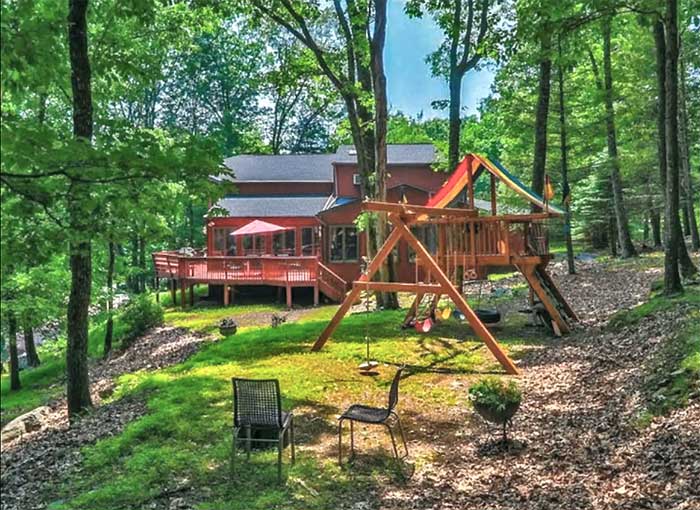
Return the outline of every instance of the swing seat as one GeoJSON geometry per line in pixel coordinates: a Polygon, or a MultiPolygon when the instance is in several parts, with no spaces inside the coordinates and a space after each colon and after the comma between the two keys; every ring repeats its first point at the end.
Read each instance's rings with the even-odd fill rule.
{"type": "Polygon", "coordinates": [[[432,320],[429,318],[424,319],[426,320],[420,321],[416,321],[415,326],[414,326],[417,331],[421,333],[427,333],[431,331],[433,324],[432,320]]]}
{"type": "Polygon", "coordinates": [[[465,317],[463,313],[459,310],[455,309],[452,313],[452,316],[456,319],[460,321],[464,321],[465,319],[465,317]]]}
{"type": "Polygon", "coordinates": [[[453,312],[451,308],[450,307],[446,307],[439,313],[440,319],[445,320],[447,320],[452,316],[453,312]]]}

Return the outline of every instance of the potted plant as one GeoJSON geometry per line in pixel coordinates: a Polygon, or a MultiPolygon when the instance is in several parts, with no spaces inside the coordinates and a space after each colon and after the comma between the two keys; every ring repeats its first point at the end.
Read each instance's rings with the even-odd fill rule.
{"type": "Polygon", "coordinates": [[[507,443],[507,426],[518,409],[522,399],[522,393],[515,381],[511,380],[507,382],[501,379],[494,377],[485,377],[480,380],[469,388],[469,398],[478,414],[488,421],[502,426],[503,434],[503,441],[507,443]]]}
{"type": "Polygon", "coordinates": [[[238,326],[236,322],[233,318],[223,318],[219,323],[219,331],[222,336],[227,336],[234,335],[237,331],[238,326]]]}

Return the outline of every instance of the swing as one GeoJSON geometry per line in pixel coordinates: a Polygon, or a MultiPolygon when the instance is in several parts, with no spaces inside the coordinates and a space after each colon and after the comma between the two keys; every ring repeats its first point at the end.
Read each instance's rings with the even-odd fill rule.
{"type": "MultiPolygon", "coordinates": [[[[379,365],[378,361],[370,359],[370,346],[369,325],[366,319],[365,321],[364,327],[365,331],[364,337],[366,345],[366,352],[365,361],[358,365],[359,370],[361,375],[372,376],[378,375],[378,372],[375,370],[379,365]]],[[[366,290],[366,308],[365,312],[368,318],[370,313],[369,280],[366,269],[366,264],[365,262],[364,275],[367,281],[366,290]]]]}
{"type": "Polygon", "coordinates": [[[500,322],[501,318],[500,312],[496,309],[484,309],[480,308],[481,300],[482,296],[483,280],[480,280],[479,286],[479,290],[477,302],[474,312],[481,321],[485,324],[494,324],[500,322]]]}

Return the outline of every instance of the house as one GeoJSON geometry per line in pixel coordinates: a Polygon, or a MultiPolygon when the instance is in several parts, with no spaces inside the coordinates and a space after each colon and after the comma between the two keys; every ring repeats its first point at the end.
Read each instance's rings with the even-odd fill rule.
{"type": "MultiPolygon", "coordinates": [[[[311,287],[314,291],[314,302],[318,302],[321,294],[335,301],[342,301],[350,284],[358,278],[362,270],[362,259],[367,253],[366,234],[358,231],[354,222],[363,208],[356,154],[352,146],[342,145],[332,154],[275,155],[241,155],[228,158],[223,162],[227,170],[211,179],[227,188],[225,197],[211,207],[208,217],[206,254],[185,254],[174,252],[153,253],[157,277],[170,279],[174,300],[176,287],[180,285],[182,305],[185,306],[185,289],[189,288],[192,301],[192,285],[205,282],[227,304],[235,297],[235,287],[255,285],[273,286],[286,291],[286,305],[292,306],[294,288],[311,287]],[[242,227],[246,227],[247,235],[233,234],[242,227]]],[[[541,203],[541,197],[536,196],[511,174],[476,155],[468,155],[464,162],[474,162],[469,171],[447,173],[435,171],[436,151],[432,144],[388,145],[387,202],[421,206],[436,201],[460,208],[485,209],[496,215],[495,182],[500,181],[533,203],[541,203]],[[491,175],[491,202],[481,201],[465,193],[467,177],[475,181],[483,172],[491,175]]],[[[415,254],[403,240],[393,251],[397,281],[413,282],[421,275],[416,271],[415,254]]],[[[414,233],[431,252],[435,252],[438,242],[434,225],[414,226],[414,233]]]]}
{"type": "MultiPolygon", "coordinates": [[[[212,255],[245,256],[262,254],[296,256],[318,256],[327,267],[346,281],[351,281],[359,275],[361,257],[366,254],[365,236],[357,232],[354,222],[360,211],[361,198],[356,154],[352,146],[342,145],[332,154],[294,155],[244,155],[227,158],[223,164],[231,171],[215,177],[218,183],[235,187],[235,193],[228,194],[215,205],[215,211],[224,216],[211,218],[207,225],[207,252],[212,255]],[[285,232],[255,236],[232,237],[232,231],[259,218],[287,228],[285,232]]],[[[449,176],[432,168],[437,158],[433,144],[388,145],[388,200],[394,202],[402,200],[419,205],[425,204],[449,176]]],[[[407,247],[402,245],[399,249],[399,269],[410,273],[407,247]]]]}

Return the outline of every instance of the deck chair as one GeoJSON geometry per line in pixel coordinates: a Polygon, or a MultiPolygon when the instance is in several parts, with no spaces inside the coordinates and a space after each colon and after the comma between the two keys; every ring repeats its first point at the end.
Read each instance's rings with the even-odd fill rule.
{"type": "Polygon", "coordinates": [[[291,450],[291,463],[295,462],[293,413],[282,411],[279,384],[278,380],[256,380],[237,378],[232,378],[234,397],[233,405],[234,411],[234,422],[231,466],[234,470],[238,436],[241,431],[245,432],[245,443],[247,459],[250,458],[251,446],[253,442],[277,443],[278,447],[278,483],[281,482],[281,474],[282,452],[285,445],[285,433],[291,450]],[[274,437],[251,437],[254,431],[260,435],[274,437]]]}
{"type": "Polygon", "coordinates": [[[390,388],[387,408],[380,408],[357,404],[351,406],[339,417],[338,428],[338,437],[339,445],[338,462],[342,466],[342,436],[343,424],[346,420],[350,422],[350,434],[351,456],[354,456],[354,422],[381,425],[386,427],[389,432],[392,442],[394,456],[398,461],[399,457],[393,427],[398,425],[405,452],[405,456],[409,456],[405,437],[402,425],[399,417],[395,410],[398,403],[399,391],[399,384],[403,368],[400,368],[395,375],[390,388]]]}

